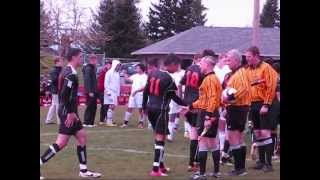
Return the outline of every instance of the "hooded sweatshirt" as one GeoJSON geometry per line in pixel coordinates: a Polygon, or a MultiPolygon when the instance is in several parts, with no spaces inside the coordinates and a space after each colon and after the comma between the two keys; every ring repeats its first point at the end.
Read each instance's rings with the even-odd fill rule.
{"type": "Polygon", "coordinates": [[[104,93],[105,94],[110,94],[110,93],[114,94],[118,96],[120,95],[120,73],[115,71],[116,68],[119,63],[120,65],[120,61],[116,60],[113,60],[112,63],[112,67],[107,72],[105,75],[104,88],[105,88],[104,93]]]}

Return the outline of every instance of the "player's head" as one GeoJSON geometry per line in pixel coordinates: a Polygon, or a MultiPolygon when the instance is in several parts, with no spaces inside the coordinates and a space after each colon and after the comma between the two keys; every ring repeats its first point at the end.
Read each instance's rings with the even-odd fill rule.
{"type": "Polygon", "coordinates": [[[67,61],[70,63],[74,64],[75,66],[79,66],[81,63],[82,54],[81,49],[77,48],[70,48],[67,54],[67,61]]]}
{"type": "Polygon", "coordinates": [[[200,62],[200,68],[202,72],[202,73],[206,74],[210,72],[212,72],[214,67],[217,62],[217,59],[214,57],[210,56],[206,56],[202,58],[200,62]]]}
{"type": "Polygon", "coordinates": [[[108,60],[107,59],[105,63],[105,67],[108,71],[110,69],[112,65],[112,61],[108,60]]]}
{"type": "Polygon", "coordinates": [[[167,56],[164,62],[164,65],[166,69],[169,73],[173,73],[177,71],[178,71],[180,62],[180,58],[176,55],[172,53],[168,55],[167,56]]]}
{"type": "Polygon", "coordinates": [[[260,53],[259,48],[255,46],[252,46],[248,48],[245,53],[247,63],[249,64],[247,65],[256,65],[260,60],[260,53]]]}
{"type": "Polygon", "coordinates": [[[146,68],[145,69],[145,65],[140,63],[141,64],[137,64],[136,67],[136,71],[139,75],[140,74],[144,73],[146,68]]]}
{"type": "Polygon", "coordinates": [[[227,63],[227,54],[225,53],[221,53],[218,57],[218,63],[222,65],[228,64],[227,63]]]}
{"type": "Polygon", "coordinates": [[[198,53],[194,55],[193,60],[193,64],[198,64],[201,60],[201,54],[198,53]]]}
{"type": "Polygon", "coordinates": [[[55,66],[62,67],[63,65],[63,58],[59,56],[57,56],[56,58],[55,56],[54,62],[55,66]]]}
{"type": "Polygon", "coordinates": [[[236,69],[240,66],[241,66],[241,62],[242,56],[238,49],[233,49],[229,51],[228,50],[227,56],[227,60],[226,62],[231,70],[235,70],[236,69]]]}
{"type": "Polygon", "coordinates": [[[153,59],[147,62],[147,70],[148,74],[149,74],[154,71],[158,69],[158,59],[154,58],[156,59],[153,59]]]}
{"type": "Polygon", "coordinates": [[[90,54],[89,57],[89,64],[91,64],[96,65],[97,63],[97,56],[94,54],[90,54]]]}

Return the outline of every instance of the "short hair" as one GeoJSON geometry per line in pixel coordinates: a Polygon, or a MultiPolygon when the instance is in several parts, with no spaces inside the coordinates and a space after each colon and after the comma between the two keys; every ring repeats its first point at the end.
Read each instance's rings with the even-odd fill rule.
{"type": "Polygon", "coordinates": [[[256,46],[252,46],[250,47],[245,51],[249,52],[253,53],[251,54],[255,56],[260,56],[260,51],[258,47],[256,46]]]}
{"type": "Polygon", "coordinates": [[[156,58],[155,58],[151,59],[151,60],[147,62],[148,65],[158,67],[158,59],[156,58]]]}
{"type": "Polygon", "coordinates": [[[75,56],[79,55],[80,52],[81,54],[81,49],[77,48],[70,48],[68,51],[67,56],[67,60],[70,61],[71,61],[73,56],[75,56]]]}
{"type": "Polygon", "coordinates": [[[206,50],[203,50],[200,56],[202,57],[200,58],[206,57],[204,56],[209,56],[216,57],[217,56],[213,50],[209,49],[204,49],[206,50]]]}
{"type": "Polygon", "coordinates": [[[239,50],[235,49],[230,49],[232,50],[228,51],[228,55],[229,53],[233,56],[232,57],[236,58],[240,63],[242,59],[242,56],[239,50]]]}
{"type": "Polygon", "coordinates": [[[181,61],[179,57],[176,55],[172,53],[168,54],[170,55],[167,55],[164,61],[164,66],[167,66],[173,64],[177,65],[175,64],[180,64],[180,60],[181,61]]]}
{"type": "Polygon", "coordinates": [[[140,64],[135,65],[138,66],[144,73],[146,69],[146,68],[144,64],[138,63],[140,64]]]}
{"type": "Polygon", "coordinates": [[[54,58],[54,64],[57,64],[62,58],[63,57],[57,56],[54,58]]]}
{"type": "Polygon", "coordinates": [[[216,58],[212,56],[206,56],[201,59],[202,60],[206,62],[206,63],[212,66],[216,66],[215,65],[217,62],[217,58],[216,58]]]}

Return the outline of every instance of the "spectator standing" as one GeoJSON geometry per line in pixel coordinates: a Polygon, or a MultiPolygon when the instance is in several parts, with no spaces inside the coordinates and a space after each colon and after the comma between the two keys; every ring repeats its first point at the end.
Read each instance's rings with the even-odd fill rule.
{"type": "Polygon", "coordinates": [[[94,123],[97,106],[97,85],[96,72],[97,56],[93,54],[92,53],[89,57],[89,63],[83,67],[83,71],[84,83],[86,99],[86,104],[87,106],[84,115],[84,122],[83,126],[86,127],[95,127],[94,123]]]}
{"type": "Polygon", "coordinates": [[[56,57],[54,60],[55,65],[52,70],[51,69],[50,76],[51,84],[50,89],[52,96],[52,102],[47,115],[45,122],[47,124],[54,124],[54,122],[52,121],[54,114],[55,113],[56,113],[57,123],[60,124],[60,120],[58,116],[59,99],[58,96],[58,81],[59,75],[62,69],[63,65],[63,59],[60,57],[56,57]]]}

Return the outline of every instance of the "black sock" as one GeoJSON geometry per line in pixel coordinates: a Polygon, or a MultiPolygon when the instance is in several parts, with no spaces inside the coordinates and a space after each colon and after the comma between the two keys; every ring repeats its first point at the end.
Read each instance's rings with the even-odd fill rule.
{"type": "Polygon", "coordinates": [[[227,154],[229,150],[230,146],[230,144],[228,140],[225,140],[224,147],[223,148],[223,152],[227,154]]]}
{"type": "Polygon", "coordinates": [[[266,164],[270,166],[272,166],[272,157],[274,149],[273,148],[273,144],[268,144],[265,146],[266,158],[266,164]]]}
{"type": "Polygon", "coordinates": [[[56,144],[52,144],[47,150],[40,158],[41,161],[40,164],[44,164],[45,163],[54,156],[55,156],[56,153],[60,151],[60,149],[58,145],[56,144]]]}
{"type": "Polygon", "coordinates": [[[162,141],[157,141],[156,139],[155,144],[155,149],[154,160],[153,167],[153,171],[158,172],[160,164],[161,152],[163,150],[164,146],[164,142],[162,141]]]}
{"type": "Polygon", "coordinates": [[[126,125],[128,125],[128,121],[125,120],[124,123],[126,125]]]}
{"type": "Polygon", "coordinates": [[[190,154],[189,165],[192,166],[193,166],[196,158],[196,154],[198,145],[198,140],[191,140],[190,143],[190,154]]]}
{"type": "MultiPolygon", "coordinates": [[[[78,144],[77,149],[77,154],[80,165],[85,165],[85,167],[87,163],[87,159],[86,146],[79,146],[78,144]]],[[[82,172],[86,172],[88,170],[85,168],[80,168],[81,173],[82,172]]]]}
{"type": "Polygon", "coordinates": [[[204,175],[206,171],[206,165],[207,155],[207,151],[199,151],[198,155],[199,153],[200,168],[200,175],[204,175]]]}
{"type": "Polygon", "coordinates": [[[246,159],[246,149],[247,151],[246,146],[242,146],[241,149],[241,160],[240,167],[241,169],[245,169],[246,159]]]}
{"type": "Polygon", "coordinates": [[[274,155],[274,152],[276,148],[277,138],[277,133],[272,133],[271,136],[272,140],[272,144],[273,150],[272,155],[274,155]]]}
{"type": "Polygon", "coordinates": [[[220,160],[220,150],[215,150],[217,151],[212,152],[213,161],[214,165],[214,171],[215,173],[219,172],[220,160]]]}
{"type": "Polygon", "coordinates": [[[239,170],[241,167],[241,149],[234,149],[233,151],[232,149],[232,154],[234,158],[234,168],[235,170],[239,170]]]}
{"type": "Polygon", "coordinates": [[[259,161],[260,163],[265,164],[265,145],[261,145],[263,146],[258,146],[259,161]]]}

